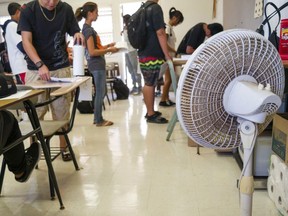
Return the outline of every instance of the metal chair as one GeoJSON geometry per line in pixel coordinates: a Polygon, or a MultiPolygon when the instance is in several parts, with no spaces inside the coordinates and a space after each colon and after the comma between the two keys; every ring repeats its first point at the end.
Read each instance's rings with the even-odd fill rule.
{"type": "MultiPolygon", "coordinates": [[[[53,136],[58,135],[64,135],[67,144],[67,148],[68,148],[72,158],[75,170],[80,170],[71,144],[68,135],[68,133],[72,130],[74,123],[77,107],[80,89],[78,85],[74,94],[74,99],[70,116],[69,120],[58,121],[52,120],[40,120],[40,123],[44,139],[49,152],[50,158],[51,156],[51,161],[55,160],[61,153],[60,148],[55,150],[55,148],[51,150],[50,141],[53,136]]],[[[28,135],[32,129],[30,121],[20,121],[19,125],[22,135],[28,135]]],[[[53,182],[49,176],[50,191],[51,199],[55,199],[55,194],[53,182]]],[[[60,95],[40,104],[35,104],[35,107],[43,106],[48,104],[60,97],[60,95]]],[[[3,178],[4,176],[5,166],[2,162],[3,178]]],[[[23,107],[17,107],[9,107],[12,109],[20,109],[23,107]]],[[[33,89],[28,86],[23,86],[22,89],[24,88],[33,89]]]]}
{"type": "MultiPolygon", "coordinates": [[[[167,131],[168,133],[166,137],[166,141],[169,141],[172,133],[176,124],[178,121],[177,112],[175,107],[175,110],[171,118],[167,127],[167,131]]],[[[173,63],[172,61],[167,61],[172,82],[173,91],[174,91],[175,97],[176,99],[177,87],[177,83],[176,76],[173,63]]],[[[200,149],[198,144],[197,147],[197,154],[200,154],[200,149]]]]}
{"type": "MultiPolygon", "coordinates": [[[[60,192],[57,181],[51,161],[50,154],[50,153],[45,143],[45,141],[38,117],[35,108],[35,104],[37,100],[37,96],[32,98],[28,100],[24,100],[23,103],[17,103],[9,107],[9,109],[26,109],[28,115],[31,122],[29,122],[29,127],[32,129],[25,134],[22,134],[22,137],[15,141],[13,144],[9,145],[9,148],[5,148],[3,149],[3,153],[9,150],[23,141],[28,138],[36,135],[37,139],[41,142],[42,149],[46,162],[48,168],[49,178],[50,185],[53,185],[53,195],[54,193],[54,189],[55,189],[59,202],[60,206],[60,210],[65,208],[63,204],[60,192]]],[[[5,173],[6,165],[5,159],[3,159],[1,168],[0,177],[0,195],[2,191],[3,182],[5,173]]],[[[27,91],[27,87],[18,86],[18,90],[21,90],[26,89],[27,91]]]]}
{"type": "Polygon", "coordinates": [[[117,99],[114,96],[114,92],[115,94],[113,87],[113,83],[115,79],[116,78],[120,76],[119,64],[116,62],[110,62],[106,63],[106,84],[109,85],[111,93],[112,99],[114,101],[117,99]]]}

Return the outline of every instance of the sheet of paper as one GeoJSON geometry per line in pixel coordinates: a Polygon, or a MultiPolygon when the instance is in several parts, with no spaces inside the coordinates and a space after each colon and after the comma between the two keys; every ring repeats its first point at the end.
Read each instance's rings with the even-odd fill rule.
{"type": "Polygon", "coordinates": [[[86,82],[81,85],[80,86],[80,92],[78,100],[81,101],[92,101],[92,77],[90,77],[86,82]]]}
{"type": "Polygon", "coordinates": [[[77,77],[62,78],[52,77],[51,77],[49,82],[65,82],[63,83],[67,82],[65,83],[71,83],[77,81],[77,77]]]}
{"type": "Polygon", "coordinates": [[[0,99],[1,100],[16,99],[18,99],[22,97],[31,91],[32,90],[22,90],[24,91],[19,91],[16,93],[7,97],[3,98],[0,99]]]}
{"type": "Polygon", "coordinates": [[[122,41],[118,42],[116,42],[115,47],[119,49],[120,50],[116,53],[123,52],[128,52],[128,47],[126,42],[122,41]]]}

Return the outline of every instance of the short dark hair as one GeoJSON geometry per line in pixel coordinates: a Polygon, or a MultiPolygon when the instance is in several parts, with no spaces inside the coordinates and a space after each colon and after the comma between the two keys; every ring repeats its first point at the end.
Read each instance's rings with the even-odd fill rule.
{"type": "Polygon", "coordinates": [[[8,7],[8,12],[10,16],[15,15],[16,11],[21,9],[21,5],[15,2],[13,2],[9,4],[8,7]]]}
{"type": "Polygon", "coordinates": [[[129,20],[131,16],[132,15],[127,14],[123,16],[123,21],[125,25],[127,25],[129,20]]]}
{"type": "Polygon", "coordinates": [[[211,36],[212,36],[222,31],[223,31],[224,28],[223,27],[220,23],[211,23],[213,24],[208,24],[208,28],[211,32],[211,36]]]}

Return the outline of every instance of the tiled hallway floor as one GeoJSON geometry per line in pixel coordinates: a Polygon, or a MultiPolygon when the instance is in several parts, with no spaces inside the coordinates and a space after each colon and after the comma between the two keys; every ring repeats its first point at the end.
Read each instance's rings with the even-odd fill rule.
{"type": "MultiPolygon", "coordinates": [[[[17,183],[11,173],[7,171],[4,181],[4,187],[0,201],[0,216],[19,215],[39,215],[43,216],[54,215],[76,216],[80,215],[99,216],[232,216],[239,215],[239,196],[236,183],[241,171],[231,154],[220,154],[211,149],[200,148],[200,155],[196,155],[196,148],[188,147],[186,137],[178,122],[169,142],[165,141],[167,125],[147,124],[144,117],[146,110],[141,96],[130,96],[128,100],[114,101],[111,106],[106,104],[105,118],[114,122],[114,126],[99,128],[92,124],[94,117],[90,114],[77,114],[74,128],[70,135],[78,161],[82,169],[78,171],[75,170],[72,162],[63,162],[61,158],[56,159],[53,163],[66,210],[59,210],[59,204],[57,199],[52,202],[49,198],[49,190],[46,163],[40,160],[39,169],[34,172],[30,180],[24,184],[17,183]]],[[[254,191],[253,216],[276,216],[278,213],[265,190],[254,191]]],[[[175,108],[159,108],[164,117],[170,118],[175,108]]],[[[53,139],[54,145],[57,143],[58,139],[53,139]]],[[[159,102],[159,97],[155,100],[159,102]]]]}

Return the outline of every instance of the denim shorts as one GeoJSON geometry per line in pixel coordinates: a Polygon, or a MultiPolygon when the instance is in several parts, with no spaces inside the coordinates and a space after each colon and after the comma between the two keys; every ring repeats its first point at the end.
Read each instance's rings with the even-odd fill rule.
{"type": "Polygon", "coordinates": [[[139,59],[140,68],[144,79],[145,85],[150,86],[157,86],[159,77],[159,74],[161,66],[165,61],[163,58],[149,57],[142,57],[140,58],[139,59]]]}

